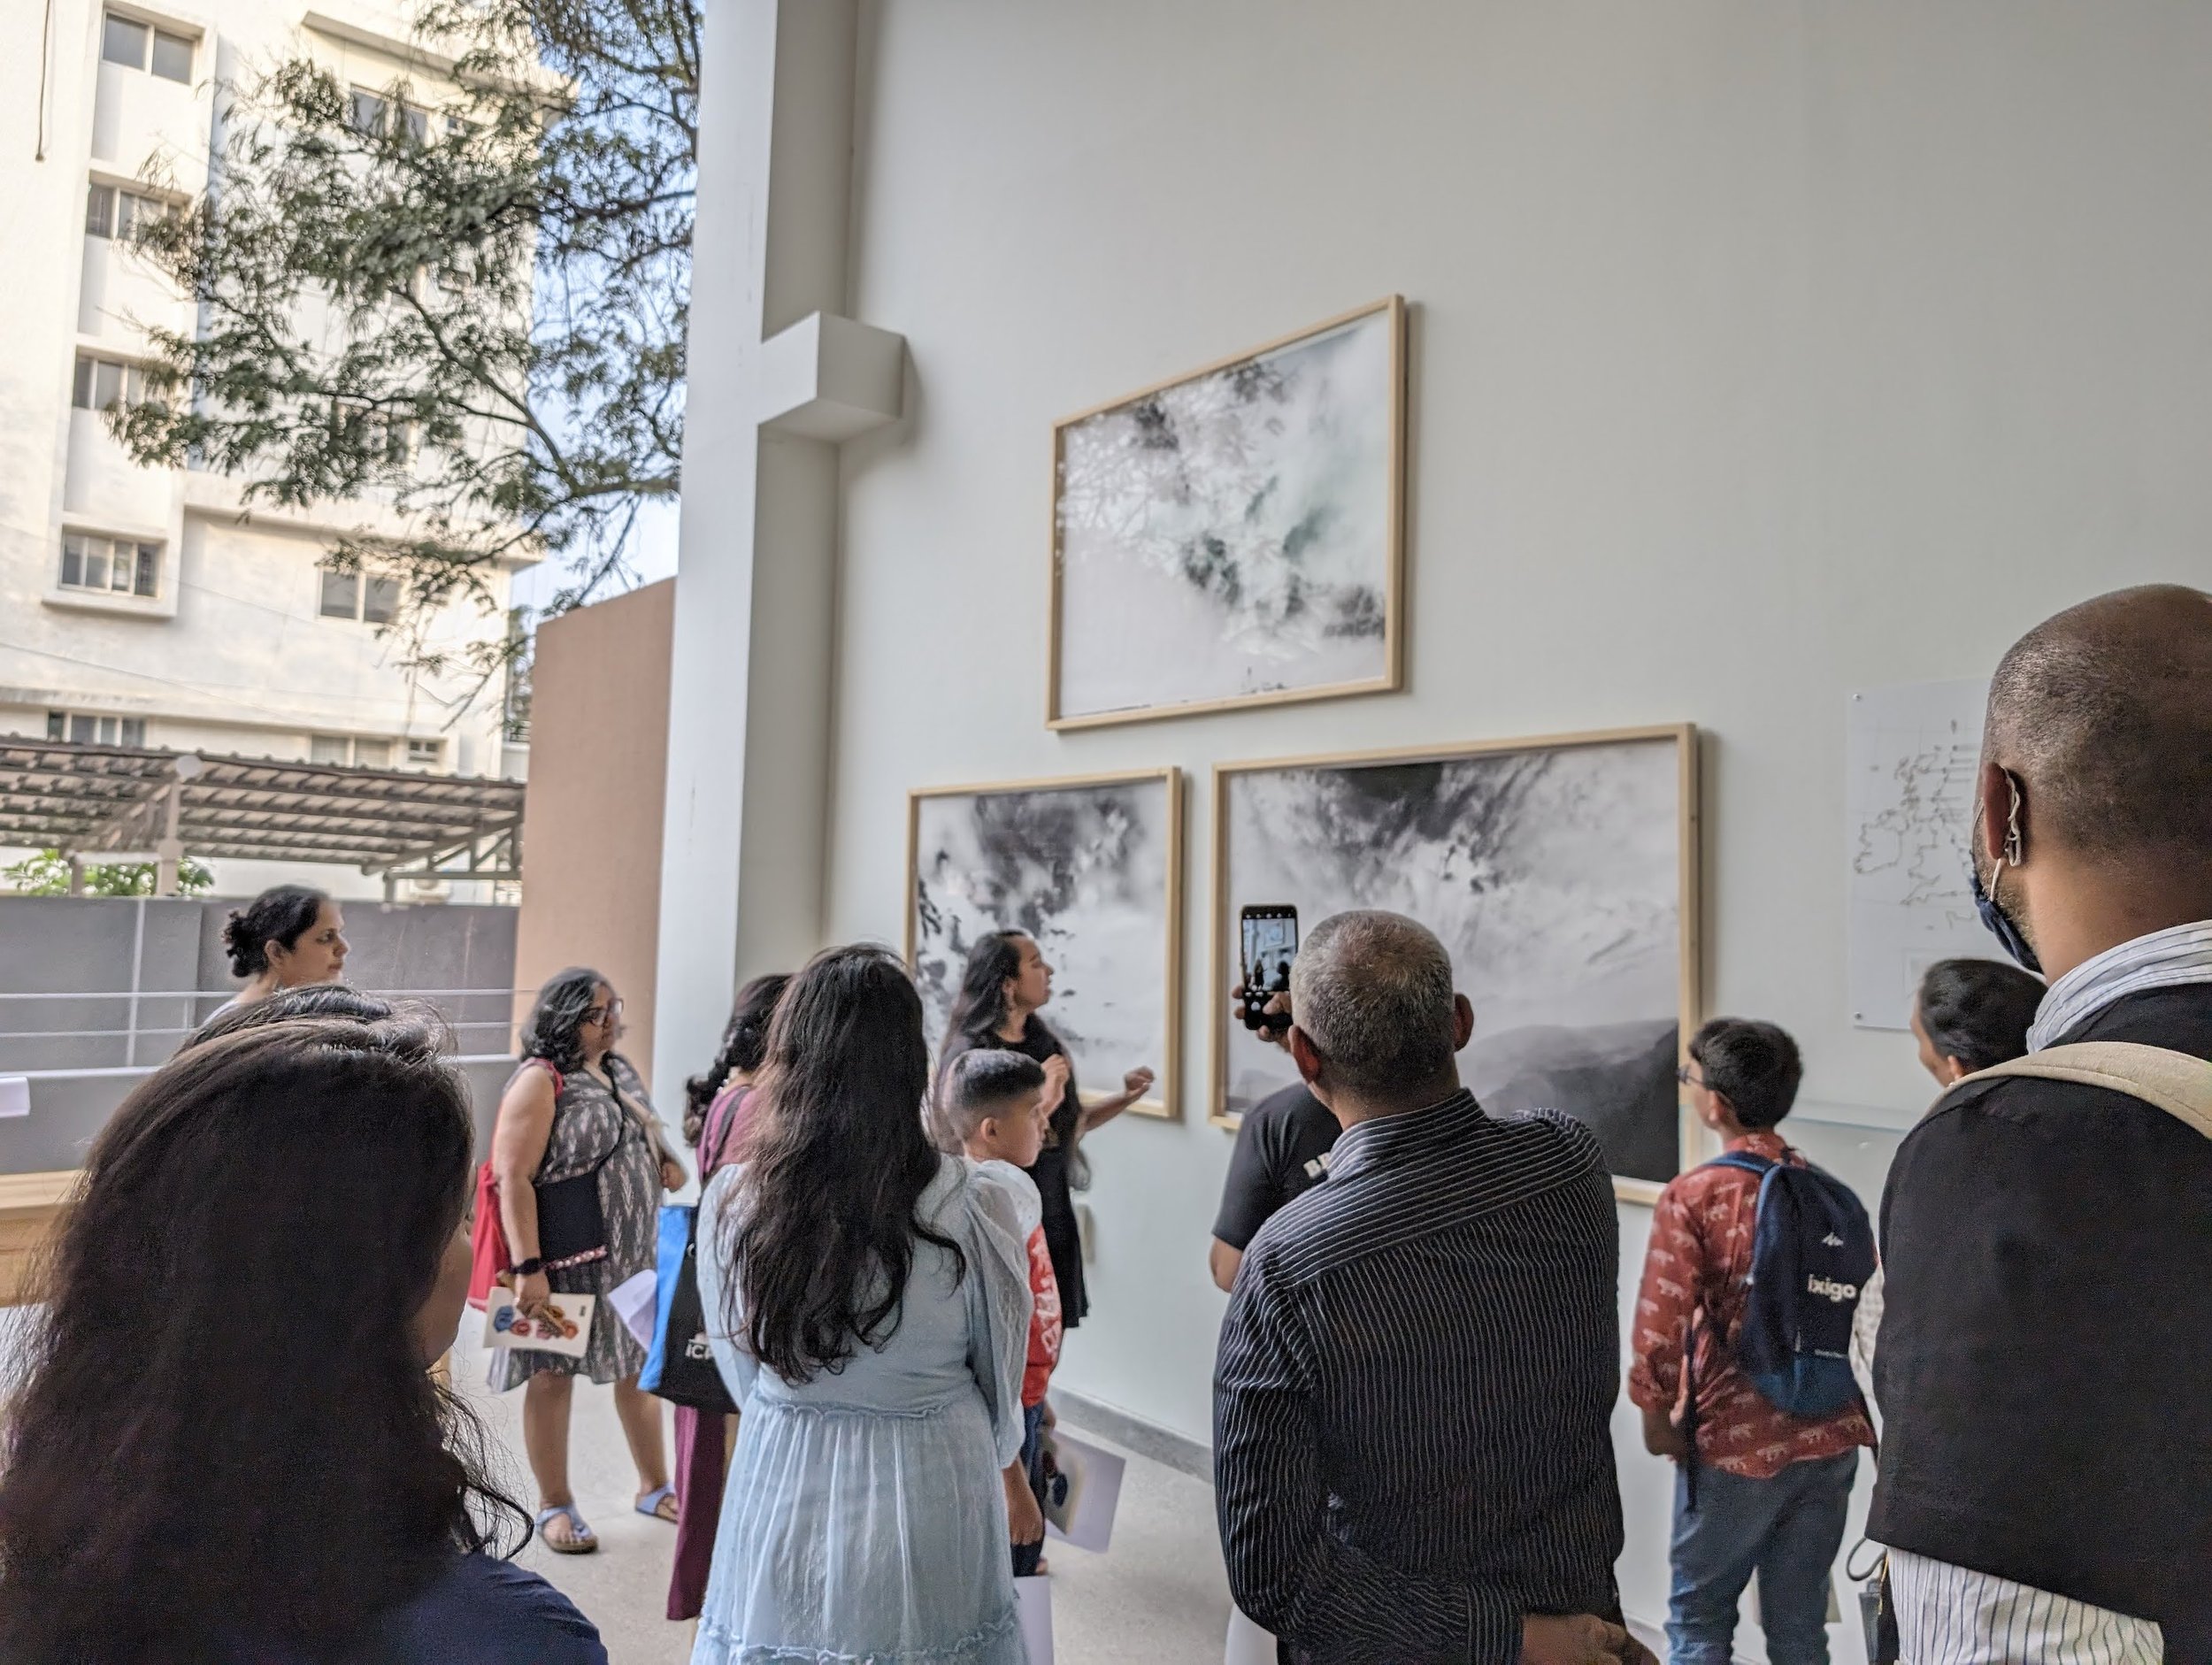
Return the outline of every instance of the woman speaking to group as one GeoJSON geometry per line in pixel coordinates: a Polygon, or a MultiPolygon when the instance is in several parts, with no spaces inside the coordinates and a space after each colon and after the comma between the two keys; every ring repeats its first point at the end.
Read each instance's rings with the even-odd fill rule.
{"type": "MultiPolygon", "coordinates": [[[[960,1055],[977,1047],[1002,1047],[1027,1055],[1041,1064],[1055,1056],[1067,1057],[1064,1045],[1037,1014],[1051,999],[1053,970],[1030,935],[1017,930],[1002,930],[982,937],[969,955],[939,1057],[939,1080],[960,1055]]],[[[1072,1167],[1081,1135],[1126,1109],[1149,1092],[1156,1077],[1148,1067],[1133,1068],[1124,1076],[1122,1092],[1084,1107],[1071,1066],[1060,1102],[1050,1112],[1052,1137],[1029,1172],[1041,1197],[1043,1228],[1059,1289],[1065,1328],[1073,1329],[1087,1309],[1079,1228],[1072,1201],[1072,1167]]]]}

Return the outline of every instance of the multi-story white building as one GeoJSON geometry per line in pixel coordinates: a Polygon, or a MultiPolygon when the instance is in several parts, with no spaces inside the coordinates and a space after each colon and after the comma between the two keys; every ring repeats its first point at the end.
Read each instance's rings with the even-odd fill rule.
{"type": "MultiPolygon", "coordinates": [[[[395,579],[330,571],[323,563],[333,535],[373,518],[362,504],[341,503],[307,513],[242,503],[239,480],[196,471],[136,467],[104,426],[102,407],[131,395],[147,324],[188,330],[192,309],[124,241],[134,220],[204,188],[217,137],[218,89],[303,49],[367,96],[404,79],[429,102],[437,98],[439,63],[411,47],[403,13],[348,0],[204,0],[173,5],[130,0],[54,0],[0,8],[0,53],[22,114],[37,108],[37,144],[19,137],[0,160],[0,309],[6,319],[0,360],[0,733],[478,775],[512,771],[519,759],[502,754],[502,680],[411,671],[402,641],[380,630],[398,601],[395,579]]],[[[423,626],[433,648],[501,637],[513,568],[488,574],[493,606],[456,601],[423,626]]]]}

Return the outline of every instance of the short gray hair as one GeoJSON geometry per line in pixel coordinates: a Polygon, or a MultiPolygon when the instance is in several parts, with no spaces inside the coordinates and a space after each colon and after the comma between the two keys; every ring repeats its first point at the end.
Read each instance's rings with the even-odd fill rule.
{"type": "Polygon", "coordinates": [[[1291,994],[1294,1022],[1329,1065],[1336,1080],[1356,1093],[1381,1095],[1418,1088],[1448,1069],[1455,1051],[1455,994],[1448,954],[1432,932],[1404,916],[1380,910],[1356,910],[1333,915],[1313,929],[1294,960],[1291,994]]]}

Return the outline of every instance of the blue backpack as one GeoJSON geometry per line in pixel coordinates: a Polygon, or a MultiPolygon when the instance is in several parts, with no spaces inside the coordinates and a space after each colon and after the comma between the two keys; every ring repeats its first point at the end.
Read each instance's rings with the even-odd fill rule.
{"type": "Polygon", "coordinates": [[[1859,1397],[1848,1348],[1861,1293],[1878,1262],[1874,1235],[1866,1210],[1847,1185],[1817,1168],[1778,1162],[1739,1151],[1722,1155],[1707,1165],[1738,1169],[1761,1177],[1747,1308],[1736,1347],[1736,1360],[1761,1396],[1788,1415],[1815,1418],[1839,1410],[1859,1397]]]}

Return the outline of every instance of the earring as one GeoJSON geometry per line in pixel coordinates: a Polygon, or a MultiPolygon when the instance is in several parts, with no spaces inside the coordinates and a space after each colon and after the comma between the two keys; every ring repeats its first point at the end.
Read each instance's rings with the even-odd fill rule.
{"type": "Polygon", "coordinates": [[[2006,863],[2015,867],[2021,865],[2024,860],[2024,840],[2019,821],[2021,793],[2020,782],[2008,771],[2005,771],[2009,794],[2007,832],[2003,849],[2006,863]]]}

